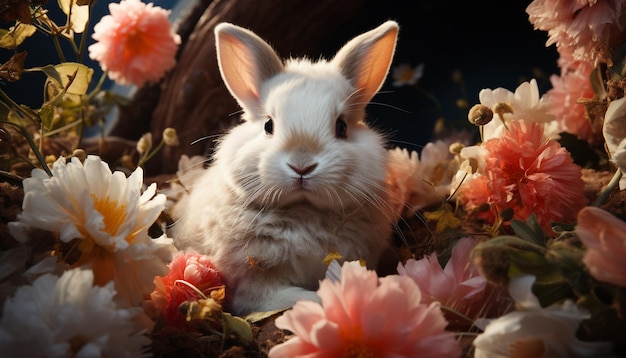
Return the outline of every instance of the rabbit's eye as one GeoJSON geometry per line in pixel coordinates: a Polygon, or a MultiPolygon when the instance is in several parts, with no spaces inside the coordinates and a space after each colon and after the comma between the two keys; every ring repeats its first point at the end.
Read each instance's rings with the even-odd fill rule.
{"type": "Polygon", "coordinates": [[[343,139],[347,138],[347,124],[345,120],[341,116],[336,119],[335,134],[336,138],[340,138],[343,139]]]}
{"type": "Polygon", "coordinates": [[[273,126],[273,121],[271,117],[270,118],[269,116],[264,125],[264,129],[266,133],[266,134],[270,135],[273,134],[274,129],[273,126]]]}

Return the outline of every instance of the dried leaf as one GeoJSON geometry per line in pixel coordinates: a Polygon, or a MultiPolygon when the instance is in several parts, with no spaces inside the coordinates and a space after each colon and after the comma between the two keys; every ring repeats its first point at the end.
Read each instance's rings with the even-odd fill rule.
{"type": "Polygon", "coordinates": [[[36,31],[36,27],[32,25],[24,23],[19,23],[12,27],[8,30],[4,29],[0,29],[0,48],[13,49],[20,45],[25,39],[33,35],[36,31]]]}
{"type": "Polygon", "coordinates": [[[24,70],[24,61],[28,52],[24,51],[15,53],[6,63],[0,65],[0,78],[10,82],[14,82],[20,79],[21,75],[24,70]]]}
{"type": "Polygon", "coordinates": [[[0,11],[0,18],[2,21],[11,23],[17,21],[26,24],[31,24],[31,15],[30,8],[28,0],[9,0],[7,1],[3,1],[2,6],[2,11],[0,11]]]}

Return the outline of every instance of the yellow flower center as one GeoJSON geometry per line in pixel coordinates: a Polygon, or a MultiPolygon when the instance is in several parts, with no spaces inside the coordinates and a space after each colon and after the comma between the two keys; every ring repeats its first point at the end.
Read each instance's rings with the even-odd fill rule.
{"type": "Polygon", "coordinates": [[[527,339],[522,339],[512,342],[509,346],[509,358],[540,358],[544,356],[545,350],[545,346],[543,340],[539,338],[531,338],[527,339]]]}
{"type": "Polygon", "coordinates": [[[99,198],[92,194],[95,209],[103,215],[103,221],[105,225],[104,230],[112,236],[117,234],[119,228],[125,221],[127,216],[126,205],[124,204],[120,205],[117,201],[112,201],[108,196],[104,198],[99,198]]]}

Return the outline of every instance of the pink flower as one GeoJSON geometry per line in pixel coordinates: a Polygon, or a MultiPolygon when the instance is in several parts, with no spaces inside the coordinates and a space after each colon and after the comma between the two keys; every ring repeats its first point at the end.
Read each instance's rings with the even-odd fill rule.
{"type": "Polygon", "coordinates": [[[585,207],[579,212],[576,232],[579,237],[587,248],[582,261],[587,265],[592,276],[600,281],[614,284],[622,287],[626,287],[626,223],[620,220],[607,211],[594,207],[585,207]]]}
{"type": "Polygon", "coordinates": [[[567,48],[572,53],[575,60],[586,62],[594,67],[603,62],[611,64],[609,49],[616,48],[623,40],[623,25],[624,15],[623,0],[535,0],[526,9],[530,21],[536,29],[547,31],[549,38],[546,45],[556,44],[557,49],[567,48]]]}
{"type": "Polygon", "coordinates": [[[408,259],[404,265],[400,262],[397,268],[399,275],[410,277],[419,286],[422,293],[422,303],[428,304],[432,302],[437,301],[446,306],[462,313],[469,317],[473,317],[485,308],[484,295],[487,284],[486,279],[480,275],[477,268],[471,262],[470,256],[472,249],[479,243],[470,237],[466,237],[459,240],[454,247],[450,259],[443,269],[439,263],[436,252],[420,260],[408,259]]]}
{"type": "Polygon", "coordinates": [[[341,282],[333,282],[329,279],[322,280],[318,293],[323,305],[309,301],[300,301],[275,321],[277,327],[293,332],[294,336],[284,343],[273,347],[269,353],[270,358],[287,357],[452,357],[458,357],[462,351],[452,332],[444,331],[447,323],[437,303],[425,304],[421,302],[421,293],[418,286],[408,277],[394,275],[378,278],[376,273],[354,263],[343,263],[341,282]]]}
{"type": "Polygon", "coordinates": [[[180,41],[179,35],[175,34],[168,19],[169,11],[159,7],[154,7],[152,3],[145,4],[138,0],[123,0],[118,4],[113,3],[109,4],[110,15],[106,15],[95,25],[93,37],[97,42],[88,47],[90,58],[98,61],[103,70],[107,72],[109,77],[120,84],[133,84],[140,87],[147,82],[155,82],[162,78],[165,73],[175,65],[175,57],[180,41]]]}
{"type": "Polygon", "coordinates": [[[569,133],[575,135],[579,138],[592,143],[596,141],[589,119],[586,115],[585,106],[577,101],[581,99],[592,99],[595,95],[589,79],[592,71],[591,65],[578,61],[578,65],[570,64],[570,66],[575,66],[575,70],[563,69],[561,76],[554,75],[549,78],[553,87],[546,93],[546,97],[553,104],[549,113],[554,115],[559,125],[560,131],[569,133]]]}
{"type": "Polygon", "coordinates": [[[185,318],[180,312],[179,308],[180,304],[186,301],[194,301],[202,298],[198,291],[207,296],[209,296],[210,291],[224,286],[223,280],[220,272],[216,270],[208,257],[192,252],[179,252],[173,259],[169,266],[169,273],[164,277],[157,276],[155,279],[156,290],[151,294],[151,299],[158,310],[162,311],[164,320],[167,325],[186,329],[185,318]],[[197,291],[192,288],[195,287],[197,291]]]}
{"type": "MultiPolygon", "coordinates": [[[[509,130],[504,133],[502,137],[489,140],[484,145],[488,152],[483,173],[462,184],[459,193],[459,198],[469,212],[487,204],[493,205],[500,212],[507,208],[513,209],[515,218],[524,221],[534,212],[539,223],[547,234],[551,234],[551,222],[575,222],[578,211],[586,205],[587,200],[583,193],[584,184],[580,167],[574,164],[569,152],[555,141],[543,138],[543,126],[536,123],[527,123],[522,120],[509,122],[509,130]]],[[[487,219],[493,220],[493,216],[487,219]]]]}

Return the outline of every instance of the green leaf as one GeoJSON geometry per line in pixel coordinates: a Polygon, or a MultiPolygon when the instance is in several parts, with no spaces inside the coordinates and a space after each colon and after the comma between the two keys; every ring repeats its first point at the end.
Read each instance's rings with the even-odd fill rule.
{"type": "Polygon", "coordinates": [[[264,320],[279,314],[285,311],[285,309],[281,309],[283,310],[278,310],[259,312],[253,312],[245,316],[245,320],[251,323],[255,323],[260,322],[264,320]]]}
{"type": "Polygon", "coordinates": [[[626,76],[626,43],[623,44],[614,52],[612,60],[613,60],[613,65],[608,70],[608,72],[613,80],[620,80],[626,76]]]}
{"type": "Polygon", "coordinates": [[[33,35],[36,31],[36,27],[32,25],[28,24],[18,23],[17,25],[12,27],[8,30],[4,29],[0,29],[0,48],[13,49],[20,45],[25,39],[33,35]]]}
{"type": "Polygon", "coordinates": [[[44,72],[44,74],[48,77],[54,79],[58,84],[62,83],[61,77],[59,73],[55,68],[53,65],[47,65],[45,66],[26,69],[23,71],[28,72],[33,72],[37,71],[44,72]]]}
{"type": "Polygon", "coordinates": [[[252,332],[250,325],[246,320],[240,317],[231,315],[231,314],[225,312],[223,313],[224,331],[225,335],[234,335],[243,341],[247,343],[252,342],[254,338],[252,332]]]}
{"type": "Polygon", "coordinates": [[[511,226],[516,235],[523,239],[540,246],[545,247],[546,245],[546,236],[543,231],[541,227],[538,223],[534,214],[533,214],[527,219],[526,223],[515,219],[510,222],[511,226]]]}

